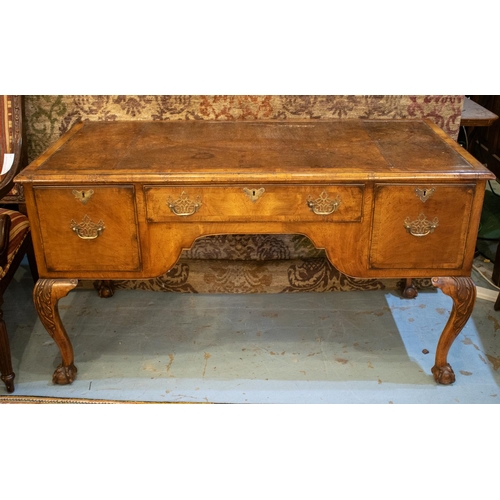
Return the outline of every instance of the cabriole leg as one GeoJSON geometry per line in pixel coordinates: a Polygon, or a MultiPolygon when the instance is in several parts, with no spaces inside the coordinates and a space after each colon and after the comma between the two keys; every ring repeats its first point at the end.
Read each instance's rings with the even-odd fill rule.
{"type": "Polygon", "coordinates": [[[62,362],[55,371],[52,378],[53,383],[63,385],[72,383],[76,375],[77,369],[74,364],[74,357],[72,345],[61,320],[58,309],[58,301],[69,293],[72,289],[76,287],[78,280],[74,279],[39,279],[36,284],[34,289],[33,296],[35,306],[40,319],[45,328],[54,340],[59,348],[61,354],[62,362]]]}
{"type": "Polygon", "coordinates": [[[476,289],[475,285],[470,277],[442,277],[438,278],[432,278],[432,284],[436,287],[441,289],[443,293],[451,297],[453,301],[452,311],[439,340],[436,352],[435,364],[432,370],[433,375],[436,382],[447,385],[455,382],[455,375],[451,367],[447,361],[447,355],[452,344],[467,322],[472,313],[476,297],[476,289]]]}

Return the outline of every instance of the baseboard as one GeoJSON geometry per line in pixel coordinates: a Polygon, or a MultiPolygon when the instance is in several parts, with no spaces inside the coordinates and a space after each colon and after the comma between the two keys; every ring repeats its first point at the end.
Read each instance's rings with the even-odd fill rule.
{"type": "Polygon", "coordinates": [[[499,292],[499,291],[489,289],[477,286],[476,288],[477,292],[477,298],[487,300],[492,302],[496,302],[499,292]]]}

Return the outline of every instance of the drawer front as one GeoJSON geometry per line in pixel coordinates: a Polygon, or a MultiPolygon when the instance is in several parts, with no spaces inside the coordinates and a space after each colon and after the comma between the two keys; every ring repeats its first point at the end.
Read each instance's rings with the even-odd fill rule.
{"type": "Polygon", "coordinates": [[[373,225],[370,254],[370,264],[372,268],[431,269],[437,268],[458,269],[462,267],[467,243],[469,225],[475,190],[475,184],[459,185],[380,185],[375,185],[373,225]]]}
{"type": "Polygon", "coordinates": [[[137,228],[134,190],[133,186],[76,186],[74,187],[34,187],[34,193],[39,219],[40,231],[47,270],[52,271],[138,271],[141,264],[137,228]]]}
{"type": "Polygon", "coordinates": [[[144,186],[148,222],[195,221],[217,222],[222,221],[308,221],[361,222],[364,185],[360,185],[321,185],[299,186],[263,185],[241,186],[220,186],[206,187],[188,186],[184,187],[144,186]]]}

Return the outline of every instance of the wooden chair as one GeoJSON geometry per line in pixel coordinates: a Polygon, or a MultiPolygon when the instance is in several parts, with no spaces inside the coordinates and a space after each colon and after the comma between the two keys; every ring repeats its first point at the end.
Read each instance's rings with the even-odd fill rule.
{"type": "Polygon", "coordinates": [[[13,206],[7,204],[14,196],[18,196],[19,203],[23,204],[22,192],[15,192],[14,185],[14,178],[21,169],[26,165],[25,144],[23,144],[22,96],[0,96],[0,165],[11,164],[10,169],[0,175],[0,369],[1,377],[9,393],[14,392],[14,380],[8,334],[2,313],[3,295],[23,259],[27,254],[31,272],[35,282],[38,277],[33,251],[28,218],[13,206]]]}

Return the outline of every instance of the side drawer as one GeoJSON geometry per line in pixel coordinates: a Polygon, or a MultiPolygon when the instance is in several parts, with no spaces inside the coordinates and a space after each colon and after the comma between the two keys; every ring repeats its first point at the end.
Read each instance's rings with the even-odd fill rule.
{"type": "Polygon", "coordinates": [[[70,186],[66,187],[34,187],[34,193],[46,266],[49,271],[132,271],[140,270],[141,262],[137,228],[137,221],[134,190],[134,186],[70,186]]]}
{"type": "Polygon", "coordinates": [[[363,183],[354,185],[320,185],[298,186],[266,185],[234,186],[144,186],[148,222],[183,221],[181,220],[214,222],[225,221],[308,221],[357,222],[361,221],[364,189],[363,183]]]}
{"type": "Polygon", "coordinates": [[[373,224],[370,254],[370,267],[375,268],[429,269],[439,268],[458,269],[462,267],[465,254],[471,213],[476,186],[472,184],[452,185],[415,185],[375,184],[373,224]]]}

